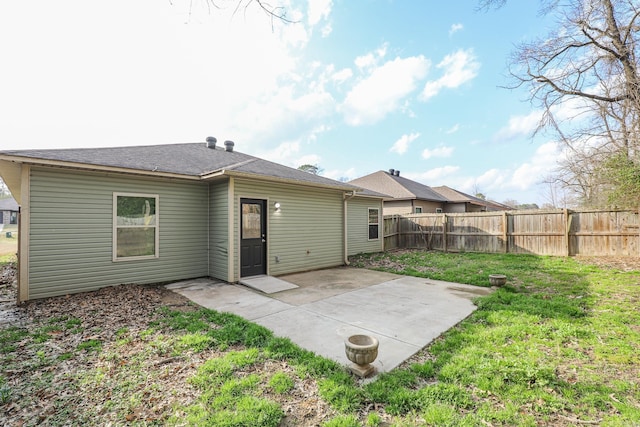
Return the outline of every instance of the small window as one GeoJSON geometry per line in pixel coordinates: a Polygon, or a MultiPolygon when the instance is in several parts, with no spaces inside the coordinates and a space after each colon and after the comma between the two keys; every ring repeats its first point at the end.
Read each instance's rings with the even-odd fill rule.
{"type": "Polygon", "coordinates": [[[423,212],[422,207],[415,207],[415,213],[421,213],[423,212]]]}
{"type": "Polygon", "coordinates": [[[443,209],[441,208],[436,208],[436,213],[443,213],[443,209]]]}
{"type": "Polygon", "coordinates": [[[261,223],[261,211],[262,205],[257,203],[242,203],[242,218],[241,239],[257,239],[261,238],[262,232],[261,223]]]}
{"type": "Polygon", "coordinates": [[[10,224],[17,224],[17,215],[18,213],[14,211],[13,210],[10,214],[10,224]]]}
{"type": "Polygon", "coordinates": [[[368,208],[368,228],[369,240],[374,240],[379,239],[379,209],[373,208],[368,208]]]}
{"type": "Polygon", "coordinates": [[[158,207],[159,197],[155,195],[132,194],[122,193],[114,193],[113,200],[113,261],[120,260],[155,258],[159,256],[159,244],[158,207]]]}

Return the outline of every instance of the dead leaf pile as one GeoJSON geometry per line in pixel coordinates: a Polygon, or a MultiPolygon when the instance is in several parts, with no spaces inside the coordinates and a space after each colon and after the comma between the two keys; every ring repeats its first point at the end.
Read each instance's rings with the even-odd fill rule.
{"type": "MultiPolygon", "coordinates": [[[[151,334],[148,326],[160,316],[159,309],[164,306],[176,310],[192,310],[197,309],[187,299],[160,286],[125,285],[106,288],[97,291],[33,301],[18,307],[15,303],[15,270],[0,272],[0,282],[6,295],[12,301],[0,309],[0,319],[7,319],[0,326],[0,333],[24,333],[24,338],[8,348],[2,346],[1,359],[0,386],[5,397],[0,403],[0,425],[15,426],[56,425],[124,425],[135,423],[163,425],[163,421],[172,416],[180,417],[175,408],[196,402],[200,392],[187,381],[205,361],[221,355],[216,349],[197,353],[189,351],[176,355],[163,350],[163,342],[171,332],[154,330],[151,334]],[[13,313],[4,315],[9,307],[13,313]],[[124,368],[135,364],[135,369],[124,368]]],[[[294,389],[285,395],[269,394],[264,397],[279,403],[285,414],[282,426],[319,425],[334,416],[335,412],[319,395],[316,381],[307,377],[299,379],[285,361],[268,361],[250,367],[252,373],[261,373],[267,377],[275,370],[289,372],[295,381],[294,389]]]]}

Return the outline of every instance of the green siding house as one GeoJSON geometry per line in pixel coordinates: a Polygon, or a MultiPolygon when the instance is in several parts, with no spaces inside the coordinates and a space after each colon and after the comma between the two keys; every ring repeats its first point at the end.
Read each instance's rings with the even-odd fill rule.
{"type": "Polygon", "coordinates": [[[125,283],[158,283],[200,277],[209,277],[235,283],[243,277],[266,274],[277,275],[343,265],[350,254],[383,251],[382,195],[354,186],[264,160],[233,150],[233,143],[217,144],[214,138],[207,138],[207,142],[148,146],[78,149],[0,151],[0,174],[20,206],[18,262],[19,274],[18,302],[40,298],[92,290],[125,283]]]}

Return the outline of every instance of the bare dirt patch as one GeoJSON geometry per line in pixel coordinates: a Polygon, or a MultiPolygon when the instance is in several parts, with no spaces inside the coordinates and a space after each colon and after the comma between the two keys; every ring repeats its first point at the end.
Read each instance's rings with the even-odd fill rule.
{"type": "Polygon", "coordinates": [[[640,271],[640,256],[636,257],[627,256],[625,257],[612,257],[608,256],[596,257],[577,256],[576,260],[584,264],[595,265],[602,268],[613,269],[627,272],[634,271],[640,271]]]}

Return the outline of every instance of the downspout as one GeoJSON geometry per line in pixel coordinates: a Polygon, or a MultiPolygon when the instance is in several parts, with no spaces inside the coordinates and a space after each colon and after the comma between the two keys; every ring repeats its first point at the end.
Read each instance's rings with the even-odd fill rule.
{"type": "Polygon", "coordinates": [[[30,184],[31,169],[30,165],[23,164],[21,168],[20,200],[20,205],[18,225],[18,274],[17,301],[18,305],[29,299],[29,263],[30,237],[30,216],[31,212],[30,205],[30,184]]]}
{"type": "Polygon", "coordinates": [[[207,276],[211,278],[211,228],[210,230],[211,224],[211,181],[207,185],[207,245],[207,276]]]}
{"type": "Polygon", "coordinates": [[[350,193],[343,193],[343,228],[344,232],[343,239],[343,244],[344,262],[346,266],[350,265],[350,262],[348,260],[348,200],[352,199],[356,195],[356,191],[354,190],[350,193]]]}

